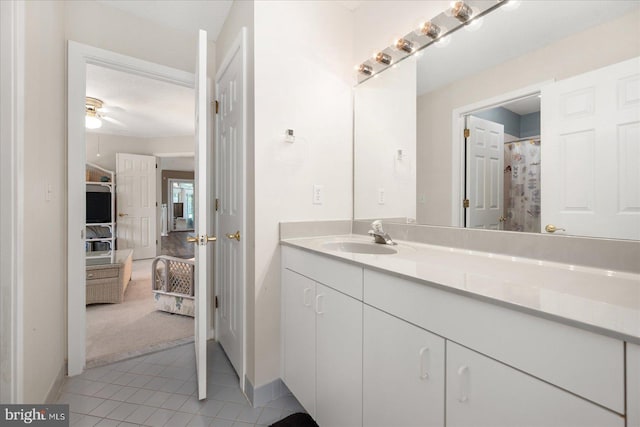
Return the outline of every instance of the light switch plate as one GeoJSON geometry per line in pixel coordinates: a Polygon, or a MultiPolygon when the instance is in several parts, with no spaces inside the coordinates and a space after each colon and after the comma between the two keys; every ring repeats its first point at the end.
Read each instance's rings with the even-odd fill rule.
{"type": "Polygon", "coordinates": [[[379,188],[378,191],[378,204],[380,205],[384,205],[385,203],[385,192],[384,188],[379,188]]]}

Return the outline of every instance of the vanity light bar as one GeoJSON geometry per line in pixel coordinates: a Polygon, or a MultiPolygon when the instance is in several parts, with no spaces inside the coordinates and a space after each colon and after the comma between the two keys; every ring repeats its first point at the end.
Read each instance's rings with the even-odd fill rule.
{"type": "Polygon", "coordinates": [[[430,44],[443,40],[456,31],[463,27],[467,28],[478,19],[503,5],[512,3],[517,4],[518,0],[496,0],[492,1],[482,0],[468,0],[466,1],[452,1],[448,9],[431,20],[420,24],[418,28],[401,38],[395,40],[390,47],[391,51],[384,49],[389,52],[381,51],[373,56],[376,62],[364,63],[354,68],[359,72],[358,83],[361,83],[390,66],[419,51],[430,44]],[[428,36],[429,40],[425,41],[423,36],[428,36]],[[375,72],[373,66],[377,67],[375,72]]]}

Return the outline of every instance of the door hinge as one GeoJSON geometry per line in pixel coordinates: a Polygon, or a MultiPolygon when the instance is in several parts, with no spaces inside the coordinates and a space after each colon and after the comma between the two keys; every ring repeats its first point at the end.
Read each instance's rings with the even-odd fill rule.
{"type": "Polygon", "coordinates": [[[464,199],[463,202],[463,207],[468,209],[470,204],[469,199],[464,199]]]}
{"type": "Polygon", "coordinates": [[[158,240],[156,238],[156,246],[158,244],[158,240]]]}
{"type": "Polygon", "coordinates": [[[465,128],[464,131],[464,138],[469,138],[470,136],[470,130],[467,128],[465,128]]]}
{"type": "Polygon", "coordinates": [[[218,300],[218,296],[215,296],[215,308],[218,308],[219,306],[218,300]]]}
{"type": "Polygon", "coordinates": [[[156,170],[158,168],[158,164],[156,162],[155,166],[156,170]]]}
{"type": "Polygon", "coordinates": [[[215,114],[218,114],[219,110],[219,103],[216,99],[215,101],[215,114]]]}
{"type": "Polygon", "coordinates": [[[218,211],[219,209],[219,203],[220,205],[219,201],[220,202],[218,198],[216,198],[215,201],[215,211],[218,211]]]}

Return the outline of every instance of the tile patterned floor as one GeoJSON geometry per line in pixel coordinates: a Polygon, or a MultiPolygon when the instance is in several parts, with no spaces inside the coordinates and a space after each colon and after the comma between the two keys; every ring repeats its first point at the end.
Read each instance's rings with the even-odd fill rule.
{"type": "Polygon", "coordinates": [[[92,426],[211,427],[259,427],[266,426],[295,412],[304,411],[293,395],[284,396],[259,408],[252,408],[239,388],[238,379],[230,363],[218,343],[210,341],[208,351],[208,399],[203,401],[197,399],[194,345],[189,344],[141,357],[87,370],[81,375],[67,379],[57,403],[69,403],[71,415],[70,425],[76,427],[92,426]]]}

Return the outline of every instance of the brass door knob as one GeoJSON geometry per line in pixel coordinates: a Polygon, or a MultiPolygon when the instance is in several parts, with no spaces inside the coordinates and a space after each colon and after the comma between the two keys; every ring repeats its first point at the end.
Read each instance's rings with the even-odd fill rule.
{"type": "Polygon", "coordinates": [[[209,236],[205,235],[205,240],[207,243],[210,242],[215,242],[217,239],[217,237],[213,236],[209,236]]]}
{"type": "Polygon", "coordinates": [[[545,227],[545,231],[549,233],[553,233],[557,231],[567,231],[563,228],[559,228],[552,224],[547,224],[545,227]]]}
{"type": "Polygon", "coordinates": [[[121,217],[128,216],[128,214],[124,213],[119,213],[118,216],[121,217]]]}
{"type": "Polygon", "coordinates": [[[199,243],[199,239],[196,237],[194,237],[188,236],[186,239],[187,242],[192,243],[198,244],[199,243]]]}
{"type": "Polygon", "coordinates": [[[235,240],[240,241],[240,232],[239,230],[234,234],[226,234],[226,237],[229,239],[237,239],[235,240]]]}

